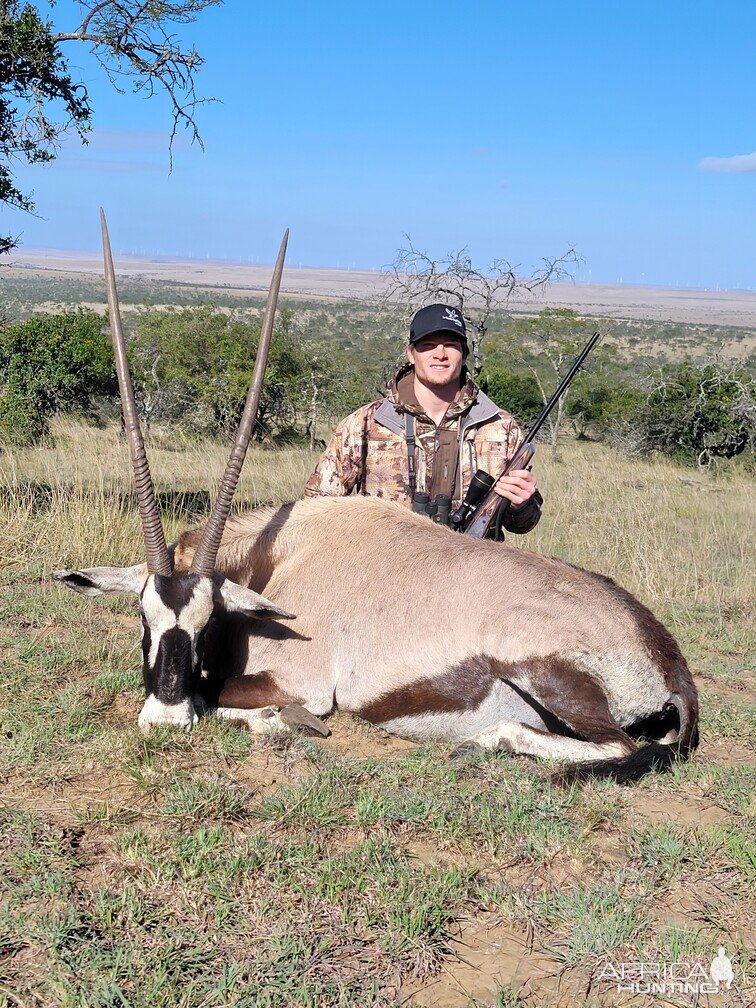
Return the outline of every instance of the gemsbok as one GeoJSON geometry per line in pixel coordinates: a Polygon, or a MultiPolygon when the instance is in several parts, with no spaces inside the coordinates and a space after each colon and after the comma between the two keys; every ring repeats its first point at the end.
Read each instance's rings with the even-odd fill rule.
{"type": "Polygon", "coordinates": [[[339,707],[407,739],[454,742],[456,755],[489,748],[567,761],[561,780],[603,775],[623,783],[687,757],[698,741],[697,690],[676,641],[647,608],[608,578],[552,558],[457,534],[397,505],[365,497],[306,499],[276,507],[264,507],[227,519],[254,423],[285,255],[286,235],[273,273],[256,364],[231,457],[207,526],[184,533],[167,547],[158,514],[127,365],[111,254],[103,215],[103,238],[111,331],[146,545],[147,562],[128,567],[55,571],[54,576],[73,590],[92,596],[110,592],[134,592],[139,600],[146,699],[138,720],[141,728],[167,723],[189,729],[203,710],[246,723],[252,732],[278,731],[298,722],[328,734],[320,719],[339,707]]]}

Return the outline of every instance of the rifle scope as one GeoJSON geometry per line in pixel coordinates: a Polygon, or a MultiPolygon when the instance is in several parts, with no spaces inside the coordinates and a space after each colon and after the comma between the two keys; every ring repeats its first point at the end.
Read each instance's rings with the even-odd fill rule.
{"type": "Polygon", "coordinates": [[[475,512],[479,504],[490,491],[497,480],[483,469],[478,469],[471,480],[464,498],[457,509],[450,515],[450,522],[453,528],[458,530],[464,527],[475,512]]]}

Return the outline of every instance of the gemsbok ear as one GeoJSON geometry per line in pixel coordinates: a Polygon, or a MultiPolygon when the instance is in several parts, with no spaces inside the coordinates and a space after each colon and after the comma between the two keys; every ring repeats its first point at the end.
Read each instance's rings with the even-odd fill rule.
{"type": "Polygon", "coordinates": [[[112,567],[98,567],[82,570],[57,570],[52,572],[52,577],[76,592],[92,597],[107,593],[119,593],[130,592],[138,594],[143,590],[148,574],[146,562],[126,568],[112,567]]]}
{"type": "Polygon", "coordinates": [[[294,615],[280,608],[260,594],[221,577],[216,580],[216,598],[219,598],[220,605],[228,612],[241,614],[248,617],[294,619],[294,615]]]}

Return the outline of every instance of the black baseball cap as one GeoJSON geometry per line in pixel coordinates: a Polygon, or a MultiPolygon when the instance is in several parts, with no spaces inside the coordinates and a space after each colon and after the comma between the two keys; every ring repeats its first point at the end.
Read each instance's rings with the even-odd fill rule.
{"type": "Polygon", "coordinates": [[[460,341],[464,351],[468,351],[465,322],[462,313],[458,308],[438,303],[421,308],[413,317],[410,327],[409,344],[411,345],[431,335],[439,333],[449,333],[455,335],[460,341]]]}

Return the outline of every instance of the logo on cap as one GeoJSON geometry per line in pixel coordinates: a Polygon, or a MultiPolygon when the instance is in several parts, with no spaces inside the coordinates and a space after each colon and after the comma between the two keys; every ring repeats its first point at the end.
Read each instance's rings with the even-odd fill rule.
{"type": "Polygon", "coordinates": [[[442,321],[451,321],[456,325],[460,327],[462,326],[462,321],[456,311],[452,308],[446,308],[442,317],[442,321]]]}

